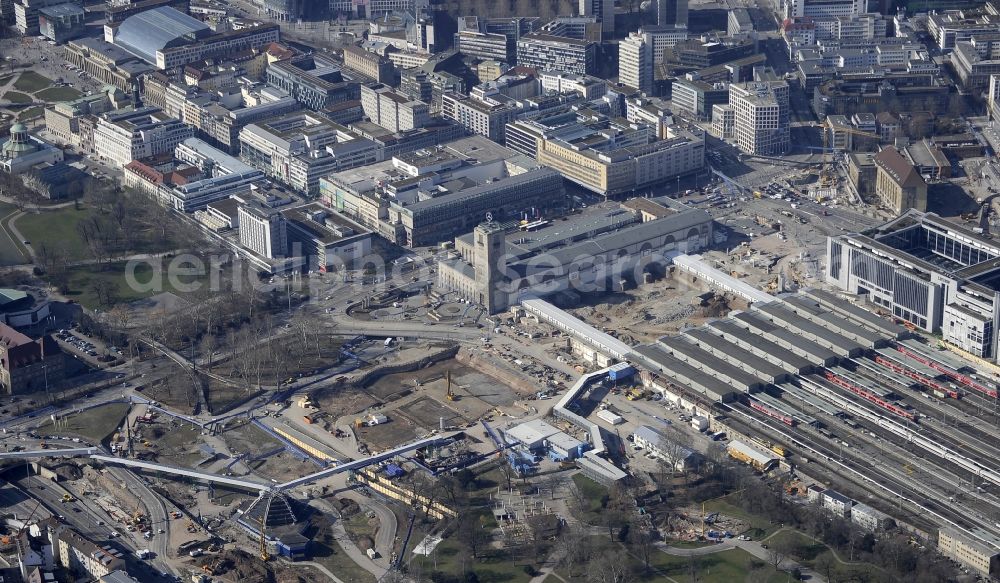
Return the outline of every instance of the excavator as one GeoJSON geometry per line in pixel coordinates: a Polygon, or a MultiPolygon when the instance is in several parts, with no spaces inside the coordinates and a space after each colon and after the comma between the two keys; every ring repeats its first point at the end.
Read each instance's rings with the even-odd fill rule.
{"type": "Polygon", "coordinates": [[[18,539],[22,532],[30,526],[32,519],[41,505],[41,501],[38,501],[24,522],[24,525],[18,531],[13,534],[0,536],[0,544],[5,545],[9,545],[18,539]]]}

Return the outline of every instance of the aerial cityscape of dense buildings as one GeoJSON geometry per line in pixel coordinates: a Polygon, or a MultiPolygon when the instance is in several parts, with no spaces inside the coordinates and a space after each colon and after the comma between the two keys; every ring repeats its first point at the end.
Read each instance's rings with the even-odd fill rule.
{"type": "Polygon", "coordinates": [[[868,0],[581,0],[561,3],[397,0],[0,0],[0,232],[0,582],[216,581],[482,583],[765,581],[980,582],[1000,580],[1000,242],[1000,2],[891,2],[868,0]]]}

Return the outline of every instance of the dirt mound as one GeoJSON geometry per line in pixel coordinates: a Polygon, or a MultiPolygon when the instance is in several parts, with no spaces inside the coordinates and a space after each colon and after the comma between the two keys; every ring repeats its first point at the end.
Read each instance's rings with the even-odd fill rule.
{"type": "Polygon", "coordinates": [[[340,513],[342,517],[346,518],[358,513],[361,509],[357,502],[349,498],[337,498],[331,501],[340,513]]]}
{"type": "Polygon", "coordinates": [[[205,557],[199,562],[199,566],[208,566],[215,575],[220,576],[226,580],[241,582],[251,581],[264,583],[273,581],[273,574],[266,564],[257,557],[247,552],[236,549],[224,551],[218,555],[205,557]]]}
{"type": "Polygon", "coordinates": [[[61,463],[61,464],[47,466],[58,475],[60,480],[67,481],[72,481],[80,479],[83,477],[83,472],[79,466],[71,463],[61,463]]]}

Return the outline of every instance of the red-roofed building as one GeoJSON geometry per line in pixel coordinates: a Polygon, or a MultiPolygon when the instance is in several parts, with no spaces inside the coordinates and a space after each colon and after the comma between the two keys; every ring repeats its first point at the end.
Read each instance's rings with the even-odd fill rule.
{"type": "Polygon", "coordinates": [[[0,324],[0,391],[9,394],[19,394],[42,390],[46,387],[46,382],[51,385],[62,380],[65,375],[65,356],[51,336],[45,335],[38,339],[33,339],[5,324],[0,324]]]}

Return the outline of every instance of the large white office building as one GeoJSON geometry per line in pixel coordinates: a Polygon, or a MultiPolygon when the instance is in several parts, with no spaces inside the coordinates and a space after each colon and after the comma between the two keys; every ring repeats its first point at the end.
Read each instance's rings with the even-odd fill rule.
{"type": "Polygon", "coordinates": [[[943,340],[975,356],[997,362],[998,352],[997,328],[1000,323],[1000,245],[967,228],[930,213],[924,213],[911,209],[892,221],[869,231],[832,237],[828,240],[827,261],[827,281],[839,288],[866,298],[869,304],[930,333],[939,333],[943,340]]]}
{"type": "Polygon", "coordinates": [[[286,256],[288,244],[287,226],[285,219],[279,210],[265,207],[255,202],[240,206],[238,211],[240,244],[252,252],[268,259],[274,259],[286,256]]]}
{"type": "Polygon", "coordinates": [[[94,131],[95,150],[99,157],[122,167],[132,161],[173,151],[176,146],[184,140],[193,137],[194,129],[179,120],[169,117],[158,108],[148,107],[130,111],[105,113],[99,118],[94,131]]]}
{"type": "Polygon", "coordinates": [[[755,81],[746,83],[731,84],[729,90],[729,104],[734,110],[734,136],[740,149],[747,154],[760,155],[777,155],[785,153],[790,145],[788,86],[784,81],[755,81]]]}
{"type": "Polygon", "coordinates": [[[635,88],[644,93],[651,93],[653,86],[653,47],[651,37],[640,32],[632,32],[628,37],[619,43],[619,82],[629,87],[635,88]]]}

